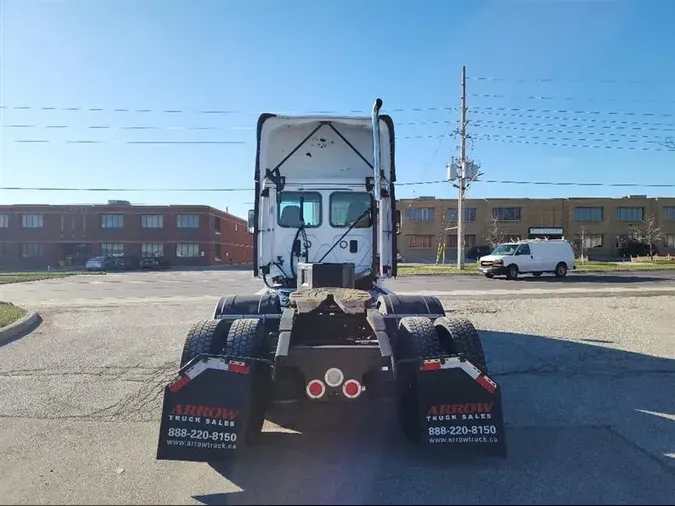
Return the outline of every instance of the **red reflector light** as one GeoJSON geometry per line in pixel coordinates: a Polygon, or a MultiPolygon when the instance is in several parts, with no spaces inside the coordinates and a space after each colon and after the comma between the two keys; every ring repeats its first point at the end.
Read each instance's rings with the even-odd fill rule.
{"type": "Polygon", "coordinates": [[[186,375],[180,378],[175,382],[169,386],[169,390],[173,393],[177,392],[179,390],[184,386],[190,381],[190,377],[186,375]]]}
{"type": "Polygon", "coordinates": [[[249,367],[245,364],[237,362],[230,362],[228,365],[228,370],[232,372],[244,374],[248,374],[249,372],[249,367]]]}
{"type": "Polygon", "coordinates": [[[306,392],[309,397],[313,399],[317,399],[323,396],[326,390],[325,384],[319,380],[316,379],[309,382],[306,388],[306,392]]]}
{"type": "Polygon", "coordinates": [[[490,393],[494,393],[496,390],[496,384],[493,382],[488,378],[483,375],[479,375],[476,379],[477,382],[490,393]]]}
{"type": "Polygon", "coordinates": [[[343,388],[343,394],[347,397],[351,399],[358,397],[361,393],[362,389],[361,385],[358,381],[354,380],[349,380],[344,383],[343,388]]]}
{"type": "Polygon", "coordinates": [[[422,371],[439,370],[441,369],[441,364],[440,360],[430,360],[432,361],[427,361],[423,362],[420,368],[422,371]]]}

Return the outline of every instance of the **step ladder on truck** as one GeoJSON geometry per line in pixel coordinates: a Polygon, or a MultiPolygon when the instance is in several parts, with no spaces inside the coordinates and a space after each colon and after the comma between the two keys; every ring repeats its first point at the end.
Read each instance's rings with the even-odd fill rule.
{"type": "Polygon", "coordinates": [[[256,293],[220,297],[210,318],[194,323],[186,338],[176,377],[165,388],[157,451],[158,460],[215,461],[231,458],[257,439],[265,422],[279,402],[292,400],[300,411],[309,404],[321,410],[338,403],[347,411],[352,403],[371,402],[384,384],[402,432],[410,442],[448,449],[466,449],[506,457],[506,448],[500,387],[490,378],[479,334],[468,319],[448,316],[437,297],[420,295],[396,295],[382,286],[384,280],[397,276],[397,229],[394,125],[391,117],[380,113],[382,100],[377,99],[371,117],[261,115],[257,124],[254,209],[249,212],[249,228],[254,240],[254,276],[262,280],[266,288],[256,293]]]}

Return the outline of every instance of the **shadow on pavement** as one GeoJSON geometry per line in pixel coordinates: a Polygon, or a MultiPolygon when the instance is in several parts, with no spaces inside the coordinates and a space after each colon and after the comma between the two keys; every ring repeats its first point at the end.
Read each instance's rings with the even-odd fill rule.
{"type": "MultiPolygon", "coordinates": [[[[623,275],[575,273],[572,273],[564,278],[559,278],[552,275],[542,274],[542,277],[534,277],[528,274],[521,274],[515,281],[534,283],[559,283],[566,284],[589,283],[614,284],[656,283],[659,282],[672,282],[674,279],[656,277],[647,275],[623,275]]],[[[504,278],[494,278],[498,280],[504,278]]]]}
{"type": "Polygon", "coordinates": [[[507,459],[473,456],[469,458],[454,457],[450,452],[432,453],[406,442],[398,430],[391,401],[342,409],[342,414],[299,433],[267,432],[259,445],[247,447],[232,463],[213,463],[210,467],[243,490],[237,493],[194,496],[202,504],[424,504],[475,503],[487,504],[550,503],[661,504],[672,503],[675,492],[673,484],[675,441],[675,410],[675,360],[599,346],[526,334],[483,331],[482,336],[491,373],[502,388],[509,454],[507,459]]]}

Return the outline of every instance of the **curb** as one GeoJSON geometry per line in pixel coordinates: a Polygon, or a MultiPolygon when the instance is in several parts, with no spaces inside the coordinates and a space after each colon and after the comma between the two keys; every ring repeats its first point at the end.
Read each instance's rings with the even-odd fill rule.
{"type": "Polygon", "coordinates": [[[23,336],[23,335],[31,330],[39,324],[42,320],[38,313],[29,313],[18,320],[7,326],[0,328],[0,345],[5,344],[13,340],[23,336]]]}

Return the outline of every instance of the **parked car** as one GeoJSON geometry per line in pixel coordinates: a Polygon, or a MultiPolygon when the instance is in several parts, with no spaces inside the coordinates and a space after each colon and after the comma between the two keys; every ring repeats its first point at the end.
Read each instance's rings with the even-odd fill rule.
{"type": "Polygon", "coordinates": [[[160,257],[143,257],[140,262],[140,268],[143,270],[154,270],[169,269],[170,265],[168,261],[160,257]]]}
{"type": "Polygon", "coordinates": [[[115,259],[110,256],[97,256],[99,257],[94,257],[88,260],[85,265],[85,269],[88,271],[107,271],[111,270],[115,268],[115,259]]]}
{"type": "Polygon", "coordinates": [[[115,267],[116,270],[125,271],[134,270],[140,268],[140,259],[136,257],[132,256],[117,256],[119,257],[114,257],[115,267]]]}
{"type": "Polygon", "coordinates": [[[514,279],[520,274],[529,273],[536,277],[545,272],[554,273],[556,277],[565,277],[570,269],[576,269],[574,252],[570,243],[565,240],[545,240],[535,239],[502,244],[496,247],[489,255],[481,257],[479,261],[479,269],[486,277],[491,278],[497,275],[504,275],[509,279],[514,279]]]}

